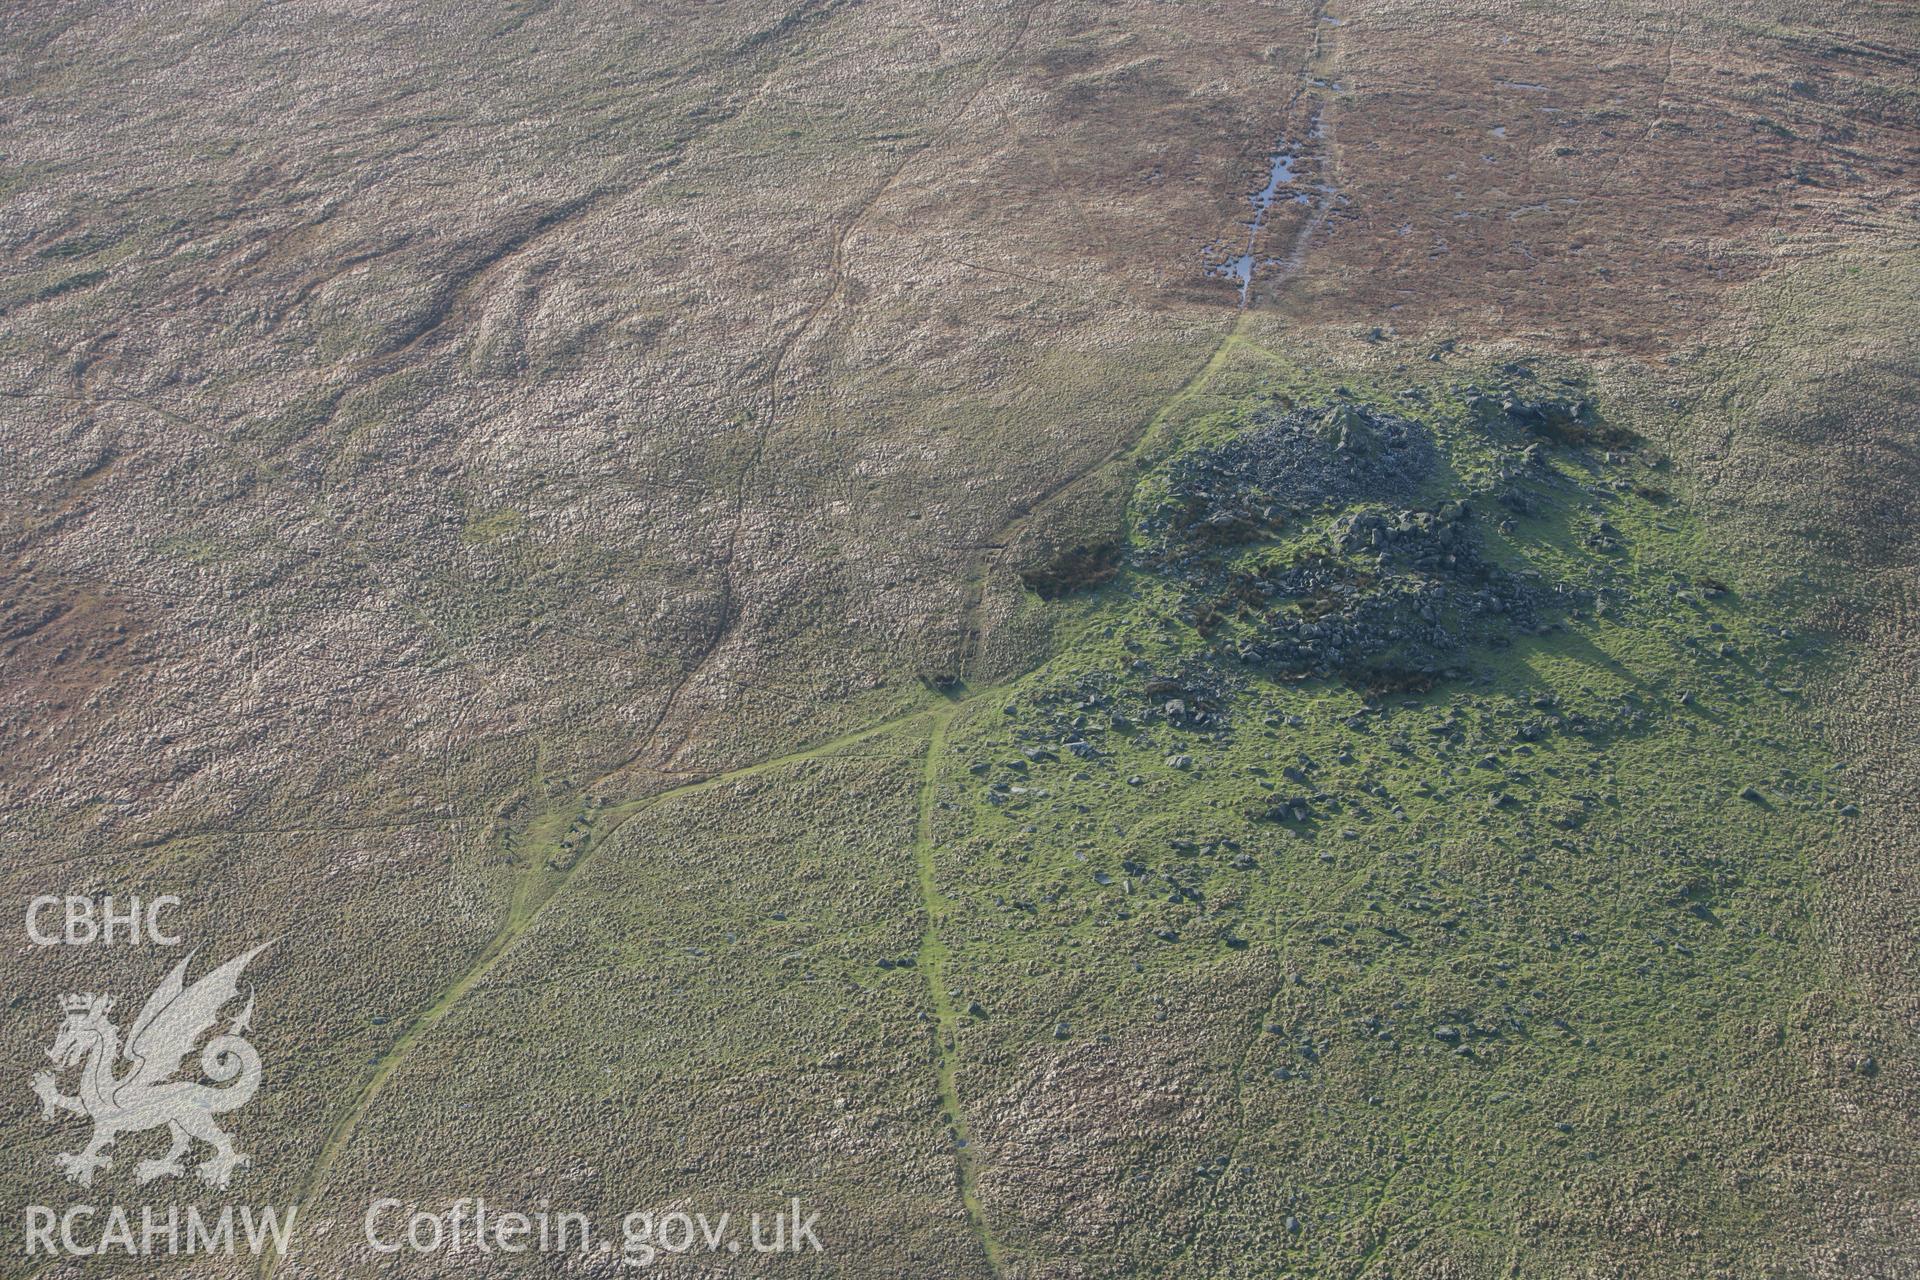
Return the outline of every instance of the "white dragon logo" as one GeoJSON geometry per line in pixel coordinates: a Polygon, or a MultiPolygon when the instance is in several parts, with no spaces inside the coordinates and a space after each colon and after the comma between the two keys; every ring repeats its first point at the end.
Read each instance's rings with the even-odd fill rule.
{"type": "Polygon", "coordinates": [[[151,995],[128,1032],[123,1056],[133,1065],[121,1076],[114,1075],[122,1054],[119,1030],[107,1016],[114,1001],[107,995],[76,994],[61,999],[66,1020],[48,1055],[61,1073],[83,1063],[77,1096],[60,1094],[53,1071],[38,1071],[31,1081],[48,1121],[60,1110],[91,1118],[95,1127],[90,1141],[81,1152],[56,1154],[55,1163],[71,1182],[90,1187],[96,1170],[110,1169],[113,1160],[103,1153],[121,1133],[166,1126],[172,1143],[164,1158],[141,1160],[135,1170],[139,1183],[186,1172],[181,1159],[195,1138],[215,1148],[213,1155],[197,1166],[197,1176],[213,1187],[226,1188],[235,1168],[250,1162],[215,1123],[214,1116],[240,1108],[254,1096],[262,1077],[258,1052],[244,1037],[252,1017],[253,996],[223,1034],[215,1035],[199,1052],[199,1069],[218,1089],[193,1078],[174,1079],[198,1040],[217,1023],[220,1010],[238,995],[239,977],[246,964],[269,944],[264,944],[211,971],[189,987],[184,982],[189,959],[181,961],[151,995]]]}

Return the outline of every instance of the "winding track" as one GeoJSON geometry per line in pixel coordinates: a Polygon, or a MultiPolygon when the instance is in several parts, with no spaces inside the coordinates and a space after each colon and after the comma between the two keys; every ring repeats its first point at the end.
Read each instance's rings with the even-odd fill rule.
{"type": "MultiPolygon", "coordinates": [[[[700,653],[665,698],[646,736],[649,741],[665,726],[684,694],[706,671],[740,618],[736,574],[740,537],[745,524],[747,491],[760,467],[769,440],[778,427],[781,404],[780,375],[795,350],[827,312],[844,297],[847,283],[846,251],[855,232],[881,200],[894,190],[916,158],[940,145],[973,108],[1027,35],[1039,1],[1035,0],[1022,9],[1010,37],[962,102],[923,142],[907,150],[899,161],[862,199],[838,226],[830,259],[832,284],[773,352],[764,382],[766,407],[760,418],[750,455],[735,477],[731,502],[733,510],[722,555],[719,615],[700,653]]],[[[686,748],[690,730],[661,752],[662,763],[671,765],[686,748]]]]}
{"type": "MultiPolygon", "coordinates": [[[[957,1185],[968,1226],[981,1248],[990,1271],[996,1277],[1004,1275],[1003,1252],[990,1227],[978,1194],[975,1155],[957,1088],[959,1019],[946,978],[946,963],[951,951],[939,932],[953,905],[938,888],[932,822],[939,772],[945,752],[947,729],[962,703],[929,712],[933,721],[918,793],[914,851],[919,893],[926,920],[916,967],[924,975],[935,1017],[934,1048],[941,1103],[954,1140],[957,1185]]],[[[976,701],[994,691],[989,690],[966,700],[976,701]]]]}
{"type": "MultiPolygon", "coordinates": [[[[296,1210],[306,1208],[323,1188],[331,1169],[396,1070],[432,1029],[491,971],[581,869],[627,821],[666,802],[830,754],[936,714],[935,709],[923,708],[840,736],[830,740],[677,786],[608,810],[614,817],[603,833],[596,832],[588,848],[558,874],[545,874],[539,850],[524,853],[527,868],[516,884],[506,917],[474,962],[408,1025],[407,1029],[382,1056],[349,1107],[335,1123],[293,1203],[296,1210]]],[[[281,1253],[262,1253],[259,1275],[270,1280],[282,1260],[281,1253]]]]}
{"type": "MultiPolygon", "coordinates": [[[[382,1057],[332,1129],[293,1202],[297,1209],[307,1208],[323,1190],[330,1172],[392,1076],[426,1035],[489,973],[572,880],[629,819],[668,801],[818,757],[925,720],[933,722],[919,789],[914,850],[918,891],[927,922],[920,951],[936,1021],[935,1052],[941,1099],[956,1138],[957,1183],[969,1225],[994,1275],[1004,1274],[1004,1252],[991,1231],[977,1194],[978,1172],[957,1092],[957,1018],[945,980],[944,962],[949,952],[938,930],[952,906],[937,887],[932,814],[948,725],[966,707],[1006,692],[1004,683],[969,690],[963,698],[925,706],[819,743],[686,783],[606,810],[611,820],[569,866],[556,874],[545,874],[540,850],[525,851],[526,869],[516,885],[506,918],[473,963],[416,1017],[382,1057]]],[[[1195,374],[1174,393],[1142,428],[1138,442],[1124,457],[1137,460],[1150,446],[1172,413],[1206,384],[1240,339],[1244,311],[1195,374]]],[[[1098,467],[1069,479],[1008,523],[995,541],[998,551],[1019,526],[1098,467]]],[[[271,1280],[284,1257],[278,1251],[262,1254],[259,1280],[271,1280]]],[[[984,590],[969,598],[964,621],[970,633],[984,590]]],[[[581,797],[628,767],[625,760],[580,791],[581,797]]],[[[982,581],[999,556],[990,552],[979,570],[982,581]]]]}
{"type": "MultiPolygon", "coordinates": [[[[957,1087],[959,1020],[945,976],[950,950],[939,932],[953,906],[939,889],[932,818],[949,725],[965,707],[1004,692],[1004,683],[969,691],[965,697],[923,707],[820,743],[668,789],[607,811],[613,819],[568,867],[556,874],[543,873],[544,859],[530,851],[504,921],[471,966],[421,1012],[381,1058],[351,1104],[333,1126],[294,1203],[304,1209],[323,1190],[331,1170],[390,1079],[414,1049],[495,966],[592,857],[630,819],[665,802],[818,757],[927,719],[933,726],[922,764],[913,845],[917,887],[926,923],[918,956],[935,1019],[934,1050],[941,1102],[955,1139],[956,1181],[968,1225],[994,1277],[1005,1275],[1005,1250],[993,1234],[978,1194],[978,1169],[957,1087]]],[[[962,671],[973,675],[981,661],[978,612],[984,605],[989,576],[1000,566],[1019,531],[1037,515],[1107,465],[1136,465],[1153,450],[1173,413],[1211,380],[1243,337],[1251,307],[1242,307],[1202,364],[1143,425],[1132,447],[1073,474],[1038,496],[1001,526],[971,579],[961,615],[962,671]]],[[[844,283],[839,252],[862,216],[898,180],[904,161],[843,228],[835,256],[835,286],[783,346],[768,381],[775,398],[780,362],[838,295],[844,283]]],[[[1012,39],[948,127],[963,115],[1024,36],[1033,11],[1029,6],[1012,39]]],[[[1323,206],[1298,235],[1286,262],[1291,269],[1328,210],[1323,206]]],[[[672,692],[654,726],[656,732],[683,691],[705,666],[704,658],[672,692]]],[[[1332,56],[1317,33],[1303,71],[1308,76],[1332,56]]],[[[260,1280],[271,1280],[284,1257],[278,1251],[261,1255],[260,1280]]],[[[579,792],[583,796],[633,763],[628,759],[579,792]]],[[[739,497],[760,454],[758,447],[739,479],[739,497]]],[[[724,620],[706,654],[714,653],[732,620],[724,620]]],[[[1330,166],[1335,147],[1329,129],[1327,151],[1330,166]]],[[[761,442],[773,427],[770,419],[762,425],[761,442]]]]}

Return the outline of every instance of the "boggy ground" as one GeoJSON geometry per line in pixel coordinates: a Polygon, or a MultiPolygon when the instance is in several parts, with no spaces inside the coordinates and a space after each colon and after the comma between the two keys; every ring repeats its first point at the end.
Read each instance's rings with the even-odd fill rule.
{"type": "MultiPolygon", "coordinates": [[[[14,7],[4,50],[0,712],[7,892],[180,892],[186,933],[211,959],[277,937],[255,972],[268,1085],[237,1121],[249,1200],[307,1205],[310,1224],[274,1275],[358,1274],[350,1229],[372,1188],[446,1197],[552,1188],[606,1207],[792,1192],[823,1203],[834,1274],[1903,1274],[1912,1269],[1910,848],[1913,700],[1914,29],[1897,7],[1254,5],[846,5],[618,8],[14,7]],[[1436,461],[1404,490],[1328,496],[1168,560],[1150,517],[1178,465],[1344,402],[1431,435],[1436,461]],[[1638,442],[1568,444],[1468,402],[1528,383],[1580,390],[1638,442]],[[1208,254],[1240,244],[1276,144],[1293,149],[1295,190],[1259,228],[1246,304],[1208,254]],[[1513,469],[1533,510],[1500,505],[1513,469]]],[[[14,946],[0,1061],[38,1067],[62,991],[145,992],[173,958],[14,946]]],[[[43,1124],[27,1089],[0,1096],[5,1204],[71,1197],[50,1164],[75,1135],[43,1124]]]]}

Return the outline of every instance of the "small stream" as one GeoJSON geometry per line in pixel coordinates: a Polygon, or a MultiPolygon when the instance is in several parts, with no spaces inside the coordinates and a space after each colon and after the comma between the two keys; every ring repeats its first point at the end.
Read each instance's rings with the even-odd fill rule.
{"type": "MultiPolygon", "coordinates": [[[[1249,196],[1255,211],[1244,252],[1232,256],[1211,269],[1211,273],[1233,279],[1238,283],[1242,306],[1247,302],[1256,261],[1255,246],[1273,205],[1282,195],[1282,189],[1291,186],[1295,180],[1294,168],[1297,157],[1281,141],[1269,158],[1270,164],[1268,179],[1264,187],[1249,196]]],[[[1289,198],[1306,203],[1309,198],[1304,192],[1289,193],[1289,198]]]]}

